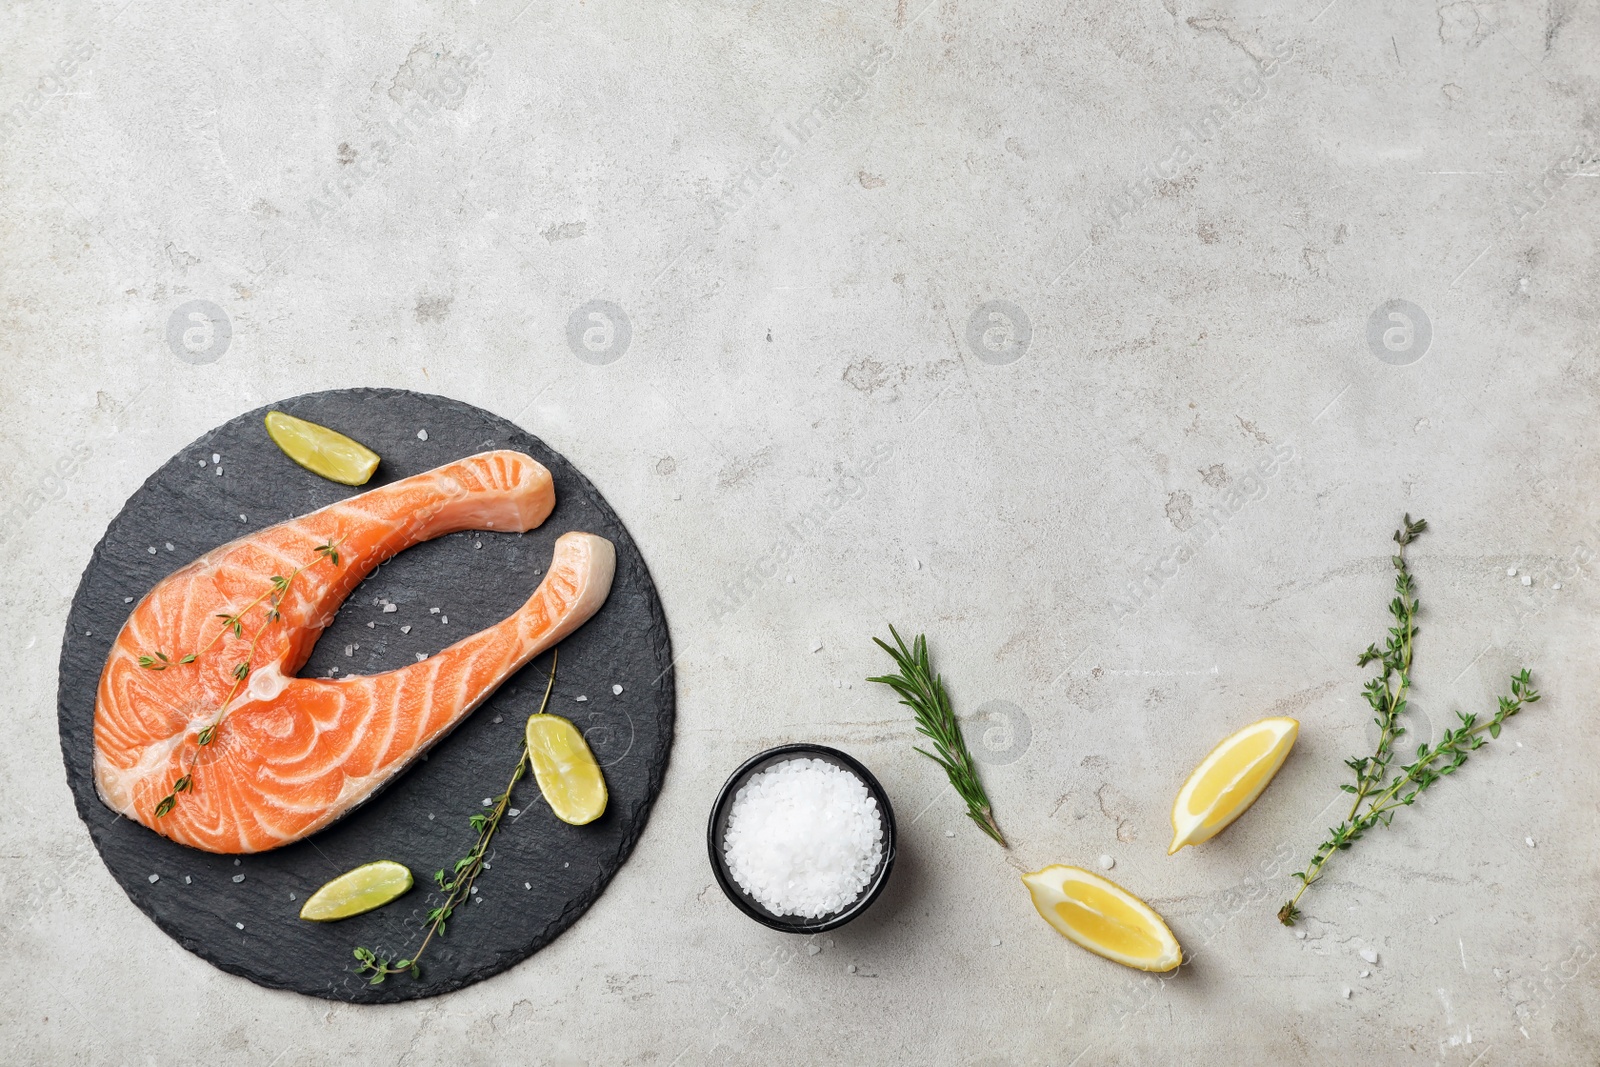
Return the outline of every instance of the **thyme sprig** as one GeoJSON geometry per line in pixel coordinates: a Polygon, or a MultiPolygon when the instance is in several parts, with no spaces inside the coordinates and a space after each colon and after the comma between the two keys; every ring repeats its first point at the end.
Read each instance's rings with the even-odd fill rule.
{"type": "Polygon", "coordinates": [[[1415,761],[1403,765],[1392,781],[1388,777],[1396,741],[1407,732],[1400,719],[1406,708],[1420,605],[1404,551],[1428,525],[1407,515],[1393,537],[1400,548],[1391,560],[1396,571],[1395,596],[1388,607],[1395,621],[1381,650],[1374,643],[1358,657],[1358,667],[1377,661],[1382,673],[1365,684],[1364,695],[1374,712],[1374,722],[1379,728],[1379,739],[1373,755],[1345,761],[1355,774],[1355,783],[1340,786],[1354,797],[1349,813],[1339,825],[1330,829],[1305,869],[1291,875],[1301,883],[1294,896],[1279,909],[1278,920],[1291,927],[1300,916],[1298,901],[1335,853],[1348,850],[1370,830],[1380,825],[1388,827],[1397,809],[1413,804],[1419,795],[1466,763],[1469,754],[1500,734],[1505,721],[1541,698],[1526,668],[1510,678],[1511,695],[1498,697],[1498,708],[1491,718],[1481,721],[1476,715],[1457,712],[1459,726],[1445,731],[1435,746],[1419,745],[1415,761]]]}
{"type": "Polygon", "coordinates": [[[205,646],[174,661],[158,650],[153,656],[143,654],[137,659],[142,668],[165,671],[169,666],[191,664],[216,645],[217,641],[230,632],[237,638],[243,638],[243,618],[264,601],[269,602],[265,618],[252,635],[245,658],[234,664],[230,673],[235,681],[211,721],[196,734],[196,748],[189,752],[183,774],[173,782],[168,794],[159,801],[154,811],[155,818],[162,818],[173,810],[179,796],[193,788],[193,770],[199,756],[199,749],[211,744],[228,708],[251,672],[258,643],[267,626],[281,619],[281,605],[296,578],[308,567],[326,560],[336,567],[341,563],[337,542],[330,540],[314,549],[316,558],[295,568],[288,576],[273,575],[270,580],[270,588],[237,612],[216,614],[223,620],[222,627],[205,646]]]}
{"type": "Polygon", "coordinates": [[[1004,847],[1008,847],[998,825],[940,675],[933,674],[925,635],[918,634],[910,648],[891,625],[896,648],[875,637],[874,642],[893,658],[900,669],[899,675],[873,677],[866,680],[890,686],[901,698],[900,703],[912,709],[916,718],[918,731],[933,742],[933,753],[919,747],[915,750],[944,767],[952,786],[967,805],[967,816],[984,832],[1004,847]]]}
{"type": "MultiPolygon", "coordinates": [[[[478,837],[472,850],[449,869],[435,871],[435,883],[445,895],[443,903],[427,912],[428,927],[420,946],[412,956],[391,961],[364,947],[355,948],[353,954],[357,962],[355,974],[368,978],[368,985],[382,984],[390,975],[407,974],[414,980],[420,977],[419,960],[433,938],[445,936],[447,923],[456,908],[470,897],[475,879],[484,868],[489,846],[509,805],[512,790],[528,768],[530,756],[525,740],[516,767],[505,789],[495,800],[489,813],[475,813],[467,819],[478,837]]],[[[553,656],[545,693],[538,713],[543,714],[548,705],[552,691],[558,659],[557,651],[553,656]]]]}

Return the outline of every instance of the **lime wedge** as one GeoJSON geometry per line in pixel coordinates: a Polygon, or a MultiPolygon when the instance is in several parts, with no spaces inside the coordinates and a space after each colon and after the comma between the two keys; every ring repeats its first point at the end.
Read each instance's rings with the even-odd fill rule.
{"type": "Polygon", "coordinates": [[[324,922],[347,918],[383,906],[407,892],[413,886],[413,876],[407,867],[397,862],[382,860],[365,864],[335,878],[318,889],[306,902],[300,912],[300,919],[324,922]]]}
{"type": "Polygon", "coordinates": [[[381,459],[376,453],[357,442],[328,428],[273,410],[264,419],[268,435],[294,462],[320,476],[342,484],[357,486],[367,483],[381,459]]]}
{"type": "Polygon", "coordinates": [[[536,714],[529,717],[526,729],[526,740],[536,780],[544,797],[558,818],[571,825],[582,825],[594,821],[604,812],[608,797],[605,780],[583,736],[568,719],[548,714],[536,714]]]}

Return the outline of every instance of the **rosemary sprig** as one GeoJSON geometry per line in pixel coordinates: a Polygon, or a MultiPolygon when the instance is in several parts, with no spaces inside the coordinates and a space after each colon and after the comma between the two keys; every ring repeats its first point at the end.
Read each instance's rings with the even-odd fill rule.
{"type": "MultiPolygon", "coordinates": [[[[483,868],[489,845],[509,804],[512,791],[529,766],[529,752],[525,740],[516,767],[505,789],[496,799],[490,813],[474,813],[468,820],[477,837],[473,849],[447,872],[444,868],[435,872],[435,882],[445,894],[444,902],[427,913],[428,929],[420,945],[411,957],[391,961],[364,947],[354,948],[355,974],[367,977],[370,985],[381,984],[390,975],[407,974],[414,980],[420,977],[419,960],[433,938],[445,936],[446,925],[456,907],[465,902],[470,896],[474,881],[483,868]]],[[[553,656],[546,690],[538,712],[543,714],[550,700],[558,659],[558,650],[553,656]]]]}
{"type": "MultiPolygon", "coordinates": [[[[336,567],[341,563],[337,543],[331,540],[315,548],[316,559],[295,568],[288,576],[273,575],[270,580],[270,588],[238,612],[217,614],[223,621],[222,627],[204,647],[175,661],[180,665],[193,663],[230,632],[237,638],[243,637],[243,617],[264,601],[269,601],[264,621],[252,635],[245,659],[235,664],[231,670],[234,683],[211,721],[196,734],[196,748],[189,753],[184,773],[172,784],[168,794],[159,801],[154,811],[155,818],[162,818],[173,810],[179,796],[193,788],[193,771],[200,749],[212,742],[229,706],[251,672],[257,645],[267,626],[281,619],[281,605],[293,582],[306,568],[324,560],[336,567]]],[[[141,655],[138,660],[141,667],[162,671],[175,664],[164,653],[157,651],[154,656],[141,655]]]]}
{"type": "Polygon", "coordinates": [[[992,809],[940,676],[932,672],[925,635],[919,634],[910,649],[891,625],[896,648],[875,637],[874,642],[893,658],[900,669],[899,675],[873,677],[866,680],[890,686],[901,698],[900,703],[912,709],[916,717],[918,731],[933,742],[934,752],[919,747],[915,750],[943,766],[952,786],[967,805],[969,818],[984,832],[1004,847],[1008,847],[993,814],[992,809]]]}
{"type": "Polygon", "coordinates": [[[1387,781],[1396,741],[1407,732],[1398,717],[1406,710],[1415,637],[1420,632],[1414,621],[1420,610],[1404,550],[1428,525],[1405,516],[1403,526],[1393,537],[1400,549],[1393,557],[1396,595],[1388,608],[1395,621],[1381,650],[1373,643],[1358,659],[1358,667],[1377,661],[1382,673],[1368,682],[1363,692],[1373,711],[1380,735],[1374,755],[1345,761],[1355,774],[1355,785],[1343,784],[1340,789],[1355,796],[1349,814],[1317,848],[1306,868],[1292,875],[1301,883],[1296,893],[1278,912],[1279,922],[1291,927],[1299,917],[1298,901],[1309,886],[1320,878],[1327,862],[1339,851],[1345,851],[1377,825],[1388,827],[1397,808],[1411,805],[1419,795],[1466,763],[1469,753],[1498,737],[1505,721],[1541,698],[1526,668],[1510,678],[1511,696],[1500,696],[1496,713],[1481,723],[1477,716],[1457,712],[1460,725],[1444,732],[1436,746],[1419,745],[1416,760],[1401,767],[1398,776],[1387,781]]]}

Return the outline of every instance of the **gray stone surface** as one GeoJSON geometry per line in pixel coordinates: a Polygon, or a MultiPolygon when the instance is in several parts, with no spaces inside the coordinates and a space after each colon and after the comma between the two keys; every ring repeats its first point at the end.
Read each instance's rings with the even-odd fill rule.
{"type": "Polygon", "coordinates": [[[225,6],[113,1],[6,5],[0,16],[0,216],[5,606],[0,878],[9,907],[0,1042],[25,1063],[727,1063],[732,1062],[1586,1064],[1600,1043],[1593,628],[1597,597],[1595,292],[1600,8],[1578,3],[1034,4],[556,5],[497,0],[334,7],[295,0],[225,6]],[[514,419],[570,458],[614,504],[645,552],[672,622],[681,701],[673,766],[636,854],[583,920],[530,961],[471,989],[426,1003],[355,1009],[260,989],[188,954],[142,917],[101,866],[73,809],[57,753],[54,669],[71,590],[108,520],[152,469],[212,425],[281,396],[353,384],[442,392],[514,419]],[[868,917],[810,944],[749,923],[714,888],[701,843],[706,808],[726,772],[759,747],[802,738],[841,746],[876,771],[903,817],[894,881],[868,917]],[[1434,523],[1414,557],[1425,606],[1412,726],[1424,737],[1458,708],[1487,709],[1514,667],[1532,667],[1548,697],[1307,896],[1302,940],[1271,919],[1294,869],[1334,818],[1343,759],[1370,744],[1355,656],[1386,624],[1388,533],[1406,510],[1434,523]],[[1011,854],[971,830],[888,695],[861,682],[886,664],[867,639],[890,623],[930,631],[961,708],[989,710],[985,767],[1011,854]],[[1037,921],[1017,872],[1106,854],[1117,878],[1164,913],[1196,962],[1160,984],[1080,952],[1037,921]],[[1206,848],[1164,856],[1169,800],[1189,768],[1225,732],[1269,712],[1302,719],[1300,746],[1257,808],[1206,848]]]}

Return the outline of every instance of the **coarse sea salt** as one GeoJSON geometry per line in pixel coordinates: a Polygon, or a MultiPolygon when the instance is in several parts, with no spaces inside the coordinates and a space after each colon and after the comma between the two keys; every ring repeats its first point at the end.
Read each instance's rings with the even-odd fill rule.
{"type": "Polygon", "coordinates": [[[797,758],[776,764],[751,777],[734,797],[723,844],[730,875],[743,889],[774,914],[818,918],[838,913],[857,899],[879,867],[883,852],[884,829],[879,805],[859,777],[822,759],[797,758]]]}

